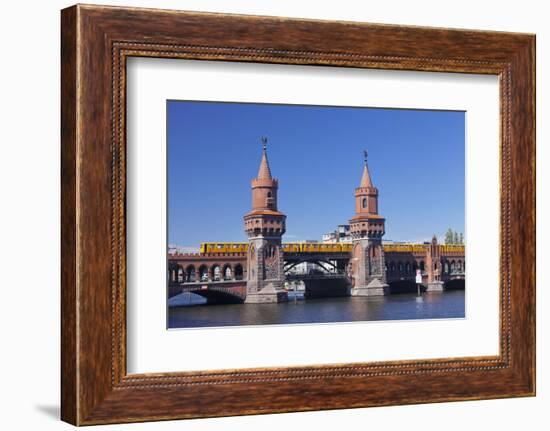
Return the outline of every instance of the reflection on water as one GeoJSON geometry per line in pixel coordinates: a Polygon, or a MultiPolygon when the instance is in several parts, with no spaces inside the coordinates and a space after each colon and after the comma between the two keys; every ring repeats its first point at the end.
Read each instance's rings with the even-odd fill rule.
{"type": "Polygon", "coordinates": [[[207,327],[245,325],[340,322],[421,319],[446,318],[465,318],[465,290],[441,292],[427,292],[418,297],[414,293],[375,297],[347,297],[314,299],[292,298],[288,303],[270,304],[249,304],[199,305],[205,301],[191,294],[181,294],[188,296],[170,300],[168,328],[207,327]],[[182,304],[197,304],[190,306],[173,306],[178,303],[182,304]]]}

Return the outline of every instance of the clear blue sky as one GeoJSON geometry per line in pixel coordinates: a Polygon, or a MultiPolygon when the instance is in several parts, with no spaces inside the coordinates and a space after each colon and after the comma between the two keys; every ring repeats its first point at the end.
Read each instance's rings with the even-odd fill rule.
{"type": "Polygon", "coordinates": [[[429,239],[432,234],[442,235],[449,228],[464,233],[465,211],[465,112],[441,111],[203,102],[167,101],[168,173],[168,242],[183,247],[197,247],[203,241],[244,241],[243,216],[251,207],[250,180],[256,176],[261,156],[260,136],[268,136],[268,156],[273,176],[279,180],[279,209],[287,215],[287,232],[283,238],[287,242],[308,239],[320,239],[321,235],[348,221],[354,214],[354,189],[359,184],[363,163],[363,148],[368,150],[372,181],[379,190],[379,213],[386,217],[386,239],[405,241],[429,239]]]}

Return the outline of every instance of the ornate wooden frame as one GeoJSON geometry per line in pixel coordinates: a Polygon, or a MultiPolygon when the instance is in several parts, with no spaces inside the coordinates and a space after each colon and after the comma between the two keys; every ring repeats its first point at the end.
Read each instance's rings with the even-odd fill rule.
{"type": "Polygon", "coordinates": [[[535,35],[263,17],[78,5],[62,11],[61,41],[62,51],[62,152],[62,346],[61,415],[63,420],[78,425],[359,407],[535,395],[535,35]],[[500,355],[493,357],[444,358],[433,360],[342,364],[322,366],[127,375],[125,362],[125,66],[128,56],[138,56],[252,62],[492,74],[500,76],[501,136],[501,204],[500,355]]]}

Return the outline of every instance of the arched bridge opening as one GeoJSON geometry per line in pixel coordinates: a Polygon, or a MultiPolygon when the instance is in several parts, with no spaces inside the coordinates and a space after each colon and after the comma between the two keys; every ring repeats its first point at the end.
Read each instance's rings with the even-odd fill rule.
{"type": "Polygon", "coordinates": [[[285,280],[303,284],[305,298],[309,299],[331,297],[350,296],[350,282],[345,272],[345,267],[340,262],[316,258],[305,258],[301,259],[295,259],[285,262],[285,280]],[[305,268],[300,268],[300,271],[296,271],[296,267],[301,264],[305,264],[305,268]]]}
{"type": "Polygon", "coordinates": [[[318,260],[306,259],[304,260],[298,260],[286,261],[284,264],[284,270],[285,274],[292,274],[294,269],[301,264],[309,264],[308,267],[307,272],[315,274],[332,274],[343,273],[338,266],[337,263],[326,260],[318,260]]]}
{"type": "Polygon", "coordinates": [[[346,276],[346,268],[347,262],[343,262],[339,260],[331,260],[307,257],[300,259],[293,259],[285,260],[284,265],[284,272],[286,277],[298,274],[304,275],[308,274],[313,275],[346,276]],[[298,266],[305,264],[305,269],[301,268],[297,272],[298,266]]]}
{"type": "Polygon", "coordinates": [[[210,283],[187,283],[177,284],[173,283],[169,285],[168,296],[170,298],[174,297],[183,293],[189,293],[201,296],[202,297],[207,300],[207,304],[230,304],[243,303],[246,297],[246,282],[212,282],[210,283]]]}
{"type": "Polygon", "coordinates": [[[227,290],[209,289],[205,290],[199,289],[190,292],[200,296],[206,299],[208,305],[221,304],[239,304],[244,302],[244,296],[234,292],[227,290]]]}

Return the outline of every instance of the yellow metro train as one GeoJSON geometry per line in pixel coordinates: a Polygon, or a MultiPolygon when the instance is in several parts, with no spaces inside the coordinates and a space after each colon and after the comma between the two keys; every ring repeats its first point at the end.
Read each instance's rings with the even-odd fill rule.
{"type": "MultiPolygon", "coordinates": [[[[287,253],[346,253],[352,251],[352,243],[300,243],[283,243],[283,251],[287,253]]],[[[200,247],[200,254],[220,254],[243,253],[248,251],[248,242],[203,242],[200,247]]],[[[426,253],[428,244],[383,244],[384,252],[395,252],[426,253]]],[[[441,253],[458,252],[464,252],[464,245],[442,245],[441,253]]]]}
{"type": "Polygon", "coordinates": [[[248,242],[227,242],[217,243],[209,242],[205,242],[201,243],[200,250],[200,254],[213,253],[240,253],[248,251],[248,242]]]}
{"type": "Polygon", "coordinates": [[[424,244],[384,244],[383,247],[385,252],[394,252],[415,253],[426,253],[428,245],[424,244]]]}
{"type": "MultiPolygon", "coordinates": [[[[283,251],[287,253],[334,253],[351,252],[352,244],[346,243],[283,243],[283,251]]],[[[248,250],[248,242],[205,242],[200,244],[200,254],[221,254],[242,253],[248,250]]]]}
{"type": "Polygon", "coordinates": [[[445,244],[441,245],[441,252],[444,253],[463,253],[465,252],[465,248],[464,244],[445,244]]]}

